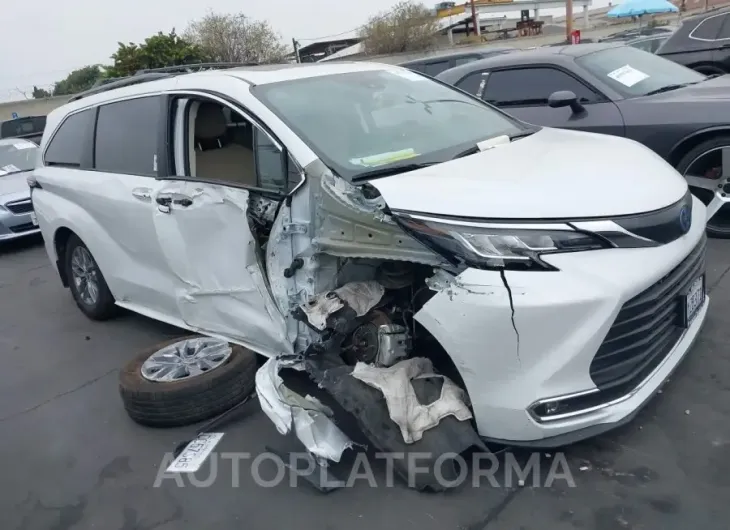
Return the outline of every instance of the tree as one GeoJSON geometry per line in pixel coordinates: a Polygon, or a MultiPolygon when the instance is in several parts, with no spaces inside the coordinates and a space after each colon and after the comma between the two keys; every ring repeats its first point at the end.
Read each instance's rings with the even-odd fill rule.
{"type": "Polygon", "coordinates": [[[73,94],[87,90],[93,86],[102,76],[102,71],[99,65],[91,65],[73,71],[64,79],[55,83],[53,91],[53,96],[68,95],[73,94]]]}
{"type": "Polygon", "coordinates": [[[148,38],[141,44],[130,43],[126,44],[119,42],[119,49],[110,57],[114,62],[107,70],[107,77],[122,77],[132,75],[138,70],[199,63],[205,62],[209,59],[199,46],[191,43],[177,35],[174,29],[169,34],[159,33],[148,38]]]}
{"type": "Polygon", "coordinates": [[[439,29],[436,17],[425,5],[408,0],[400,2],[389,12],[371,17],[368,21],[360,30],[365,55],[373,55],[425,50],[431,48],[435,43],[439,29]]]}
{"type": "Polygon", "coordinates": [[[87,90],[93,86],[98,80],[105,75],[100,65],[90,65],[85,67],[72,71],[67,77],[55,83],[52,90],[47,90],[34,86],[32,94],[32,98],[39,99],[55,96],[68,95],[73,94],[87,90]]]}
{"type": "Polygon", "coordinates": [[[40,88],[36,86],[33,87],[32,97],[35,99],[42,99],[51,97],[52,95],[51,91],[40,88]]]}
{"type": "Polygon", "coordinates": [[[234,14],[221,14],[210,12],[202,18],[191,22],[184,33],[185,38],[197,45],[214,61],[218,62],[259,63],[273,63],[282,61],[288,52],[288,48],[281,42],[281,38],[266,21],[256,21],[240,13],[234,14]]]}

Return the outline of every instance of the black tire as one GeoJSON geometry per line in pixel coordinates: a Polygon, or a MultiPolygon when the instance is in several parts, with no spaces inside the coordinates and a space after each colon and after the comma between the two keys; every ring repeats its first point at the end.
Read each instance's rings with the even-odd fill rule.
{"type": "Polygon", "coordinates": [[[140,424],[151,427],[173,427],[193,424],[217,416],[240,402],[253,392],[255,385],[255,376],[257,369],[257,357],[253,352],[237,345],[231,345],[232,353],[224,364],[202,375],[174,382],[156,382],[143,378],[141,371],[142,364],[154,353],[165,346],[196,336],[190,336],[167,341],[149,348],[140,353],[125,366],[120,373],[119,390],[125,408],[131,419],[140,424]]]}
{"type": "Polygon", "coordinates": [[[79,309],[90,319],[100,321],[107,320],[118,314],[119,310],[118,306],[116,306],[114,298],[96,261],[90,251],[77,235],[73,234],[69,237],[67,244],[64,257],[65,263],[65,268],[71,293],[79,309]],[[83,248],[88,252],[95,267],[99,293],[96,302],[91,304],[87,303],[82,299],[77,286],[74,280],[72,269],[72,257],[76,248],[83,248]]]}
{"type": "MultiPolygon", "coordinates": [[[[705,141],[699,144],[685,154],[675,168],[684,176],[689,169],[691,165],[697,161],[700,156],[713,150],[724,147],[730,147],[730,135],[720,135],[705,141]]],[[[716,214],[707,224],[706,231],[709,237],[721,239],[730,239],[730,220],[723,223],[718,221],[716,217],[730,207],[723,206],[723,209],[716,214]]],[[[697,188],[692,188],[692,192],[707,206],[714,196],[714,191],[697,188]]]]}

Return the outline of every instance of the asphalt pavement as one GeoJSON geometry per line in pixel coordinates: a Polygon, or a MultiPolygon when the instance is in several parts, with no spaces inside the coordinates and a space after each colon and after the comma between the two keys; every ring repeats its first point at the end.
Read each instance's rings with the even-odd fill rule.
{"type": "MultiPolygon", "coordinates": [[[[707,283],[711,298],[710,316],[696,346],[659,395],[630,424],[601,437],[563,450],[572,482],[557,479],[547,488],[545,479],[509,484],[505,477],[498,487],[466,485],[442,495],[419,493],[396,483],[395,487],[371,486],[366,480],[325,495],[302,483],[292,488],[287,480],[272,487],[257,485],[250,459],[241,463],[236,477],[231,464],[219,464],[210,484],[205,487],[205,476],[178,481],[158,475],[164,456],[194,431],[192,427],[166,430],[144,428],[133,423],[124,413],[117,390],[118,369],[138,350],[183,332],[131,314],[106,323],[89,322],[77,309],[50,264],[39,239],[4,246],[0,251],[0,422],[0,527],[4,530],[172,530],[289,529],[307,530],[438,529],[499,530],[727,529],[730,519],[730,368],[730,241],[710,240],[707,283]]],[[[282,439],[256,405],[225,431],[217,451],[259,454],[282,439]]],[[[257,467],[261,479],[271,480],[277,468],[257,467]]],[[[544,469],[563,454],[540,454],[544,469]]]]}

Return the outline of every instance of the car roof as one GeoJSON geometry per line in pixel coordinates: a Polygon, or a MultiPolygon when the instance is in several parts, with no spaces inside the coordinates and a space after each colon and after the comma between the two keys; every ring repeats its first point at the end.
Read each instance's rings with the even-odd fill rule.
{"type": "Polygon", "coordinates": [[[559,63],[572,62],[574,58],[606,49],[621,47],[625,44],[609,42],[611,43],[593,43],[558,46],[548,46],[523,50],[516,50],[509,53],[497,55],[455,67],[439,74],[435,78],[448,82],[453,82],[474,71],[486,68],[493,68],[503,66],[510,66],[514,64],[559,63]]]}
{"type": "Polygon", "coordinates": [[[492,47],[458,51],[454,52],[442,53],[428,56],[400,63],[397,64],[400,66],[406,66],[420,64],[427,62],[464,57],[496,53],[515,50],[517,48],[504,46],[499,47],[493,46],[492,47]]]}
{"type": "Polygon", "coordinates": [[[173,89],[177,88],[177,80],[183,76],[187,79],[194,77],[217,77],[229,79],[233,77],[253,86],[321,76],[367,71],[404,71],[400,66],[381,63],[353,61],[347,62],[338,62],[260,65],[218,70],[213,70],[156,77],[151,80],[112,88],[92,93],[80,99],[74,99],[49,113],[49,119],[54,120],[80,109],[101,104],[111,100],[173,89]]]}

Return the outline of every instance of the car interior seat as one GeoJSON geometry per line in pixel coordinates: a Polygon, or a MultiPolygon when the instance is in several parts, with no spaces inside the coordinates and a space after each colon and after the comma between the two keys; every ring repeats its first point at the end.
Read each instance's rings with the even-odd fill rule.
{"type": "Polygon", "coordinates": [[[197,110],[194,125],[195,149],[195,173],[198,177],[219,180],[250,186],[257,186],[252,141],[245,145],[245,138],[236,138],[237,133],[229,134],[228,127],[223,109],[220,105],[209,102],[202,102],[197,110]]]}

